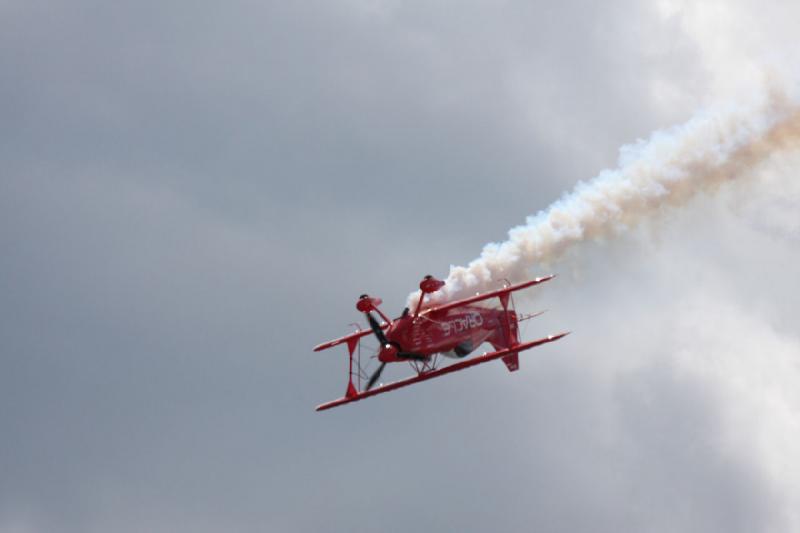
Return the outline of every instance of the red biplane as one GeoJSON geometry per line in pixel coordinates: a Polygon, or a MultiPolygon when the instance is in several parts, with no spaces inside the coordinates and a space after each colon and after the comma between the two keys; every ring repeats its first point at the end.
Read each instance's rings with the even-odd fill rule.
{"type": "Polygon", "coordinates": [[[518,352],[563,338],[568,332],[522,343],[519,339],[518,323],[540,314],[518,316],[513,307],[512,292],[537,285],[552,279],[554,274],[514,285],[508,284],[497,290],[423,309],[422,304],[426,295],[436,292],[444,286],[443,281],[427,276],[420,283],[420,296],[413,314],[407,307],[399,318],[391,320],[378,308],[382,300],[363,294],[357,302],[355,307],[366,316],[370,328],[315,346],[315,352],[346,343],[349,354],[349,380],[344,397],[318,406],[317,411],[325,410],[493,360],[502,359],[510,372],[519,369],[518,352]],[[361,365],[360,340],[371,333],[380,342],[377,354],[379,365],[368,379],[361,365]],[[386,364],[407,361],[416,372],[414,376],[374,388],[386,364]],[[441,357],[464,358],[485,342],[491,344],[495,351],[440,367],[441,357]],[[475,304],[495,297],[499,299],[500,308],[487,308],[475,304]],[[384,320],[381,324],[373,315],[373,310],[384,320]],[[365,387],[361,388],[361,380],[366,380],[365,387]]]}

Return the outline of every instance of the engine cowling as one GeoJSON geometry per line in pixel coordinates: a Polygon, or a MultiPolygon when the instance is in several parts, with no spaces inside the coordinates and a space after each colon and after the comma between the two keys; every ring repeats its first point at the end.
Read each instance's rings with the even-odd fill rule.
{"type": "Polygon", "coordinates": [[[393,362],[398,360],[397,355],[399,351],[397,347],[391,344],[387,344],[380,348],[378,355],[378,359],[382,362],[393,362]]]}

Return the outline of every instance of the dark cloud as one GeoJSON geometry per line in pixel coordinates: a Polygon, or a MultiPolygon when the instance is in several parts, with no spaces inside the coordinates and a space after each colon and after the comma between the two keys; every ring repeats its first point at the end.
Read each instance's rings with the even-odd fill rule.
{"type": "MultiPolygon", "coordinates": [[[[0,103],[3,176],[0,180],[0,251],[2,370],[0,374],[0,531],[217,531],[532,530],[569,531],[766,530],[780,521],[787,501],[773,496],[777,486],[746,438],[731,449],[719,439],[729,430],[728,386],[721,375],[684,367],[672,357],[685,347],[660,322],[681,311],[673,293],[693,285],[676,283],[673,274],[718,287],[736,309],[758,298],[759,284],[740,281],[798,259],[791,245],[762,234],[720,206],[704,232],[690,231],[708,212],[697,205],[679,220],[694,239],[669,231],[655,252],[637,235],[612,246],[592,246],[561,268],[562,278],[531,304],[554,308],[529,334],[572,328],[577,334],[526,358],[517,376],[496,365],[325,414],[313,413],[313,406],[343,392],[344,361],[340,353],[310,354],[315,343],[340,334],[356,317],[352,299],[363,290],[382,295],[392,313],[399,310],[419,275],[473,259],[486,241],[502,239],[506,230],[615,159],[618,145],[690,115],[714,80],[682,20],[634,2],[533,4],[343,2],[339,3],[60,3],[5,2],[0,9],[0,103]],[[749,262],[741,241],[770,260],[749,262]],[[664,100],[654,97],[655,88],[682,97],[664,100]]],[[[760,298],[762,311],[751,317],[760,339],[790,360],[797,341],[785,313],[792,301],[774,276],[760,298]]],[[[712,297],[697,304],[702,313],[719,311],[712,297]]],[[[713,336],[704,341],[710,352],[719,349],[713,336]]]]}

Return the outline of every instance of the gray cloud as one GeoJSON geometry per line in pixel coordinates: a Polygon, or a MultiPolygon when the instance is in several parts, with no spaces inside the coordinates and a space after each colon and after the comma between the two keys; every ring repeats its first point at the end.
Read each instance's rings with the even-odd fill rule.
{"type": "Polygon", "coordinates": [[[357,319],[352,300],[363,291],[380,294],[395,313],[420,275],[463,263],[570,186],[615,163],[617,146],[684,119],[720,94],[735,56],[751,64],[789,34],[755,16],[741,42],[760,44],[727,55],[711,44],[730,41],[729,18],[709,29],[702,7],[673,12],[632,2],[552,5],[359,2],[332,3],[56,3],[6,1],[0,9],[1,116],[0,247],[2,370],[0,374],[0,531],[210,531],[429,530],[672,531],[789,531],[797,522],[795,427],[798,340],[791,317],[799,296],[785,280],[797,258],[796,240],[774,237],[787,221],[764,214],[775,197],[763,191],[791,189],[791,164],[777,162],[755,187],[699,200],[658,226],[613,243],[589,245],[557,266],[562,277],[525,306],[552,308],[527,334],[569,328],[575,335],[526,357],[518,375],[493,365],[321,415],[312,406],[343,392],[342,354],[311,354],[310,348],[357,319]]]}

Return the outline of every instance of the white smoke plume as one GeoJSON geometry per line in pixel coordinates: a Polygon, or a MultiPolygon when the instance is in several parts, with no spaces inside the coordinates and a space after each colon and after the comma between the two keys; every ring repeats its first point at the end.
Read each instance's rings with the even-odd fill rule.
{"type": "MultiPolygon", "coordinates": [[[[713,191],[723,184],[753,175],[758,166],[774,153],[800,146],[800,107],[778,91],[768,91],[762,102],[746,107],[731,106],[699,113],[685,124],[654,132],[649,138],[621,148],[618,168],[603,171],[589,182],[582,182],[546,209],[528,218],[526,224],[510,229],[508,241],[486,245],[479,258],[465,266],[452,266],[445,286],[431,301],[445,301],[497,288],[501,280],[521,281],[529,276],[529,270],[537,265],[549,265],[563,257],[566,252],[582,242],[610,238],[669,209],[684,205],[699,193],[713,191]]],[[[410,303],[418,299],[418,292],[409,296],[410,303]]]]}

